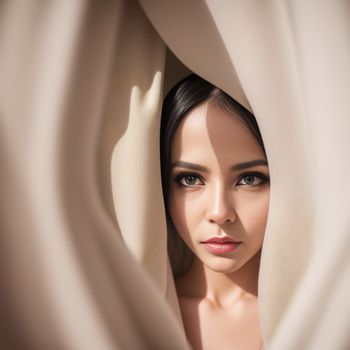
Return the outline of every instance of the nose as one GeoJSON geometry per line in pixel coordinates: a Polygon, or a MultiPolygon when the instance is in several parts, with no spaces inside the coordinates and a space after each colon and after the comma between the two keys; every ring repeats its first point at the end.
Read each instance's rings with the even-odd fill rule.
{"type": "Polygon", "coordinates": [[[208,203],[209,203],[207,211],[207,220],[212,223],[217,223],[215,224],[221,225],[227,223],[232,223],[236,220],[237,216],[232,200],[230,197],[230,191],[219,186],[217,186],[213,191],[211,198],[209,198],[208,203]]]}

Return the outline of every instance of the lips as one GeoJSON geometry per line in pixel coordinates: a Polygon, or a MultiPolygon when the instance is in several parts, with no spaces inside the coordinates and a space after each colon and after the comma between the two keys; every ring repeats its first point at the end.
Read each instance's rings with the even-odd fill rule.
{"type": "Polygon", "coordinates": [[[237,241],[230,237],[226,236],[227,237],[214,237],[207,240],[202,243],[216,243],[220,244],[229,243],[242,243],[239,241],[237,241]]]}
{"type": "Polygon", "coordinates": [[[230,253],[236,250],[242,242],[241,241],[237,241],[229,237],[214,237],[202,242],[210,253],[217,254],[223,254],[230,253]]]}

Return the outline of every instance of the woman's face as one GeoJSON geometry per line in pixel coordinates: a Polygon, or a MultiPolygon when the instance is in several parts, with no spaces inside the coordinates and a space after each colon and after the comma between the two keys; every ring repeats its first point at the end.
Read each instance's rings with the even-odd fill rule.
{"type": "Polygon", "coordinates": [[[266,158],[262,149],[247,127],[235,115],[209,103],[204,103],[192,110],[181,122],[176,132],[172,149],[172,159],[168,206],[171,217],[177,231],[188,246],[204,265],[215,271],[227,273],[237,270],[253,257],[261,248],[267,219],[269,202],[269,171],[266,158]]]}

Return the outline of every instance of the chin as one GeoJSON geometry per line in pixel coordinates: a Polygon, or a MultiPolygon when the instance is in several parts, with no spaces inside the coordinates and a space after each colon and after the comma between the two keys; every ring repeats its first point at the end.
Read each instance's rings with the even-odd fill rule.
{"type": "MultiPolygon", "coordinates": [[[[241,266],[242,265],[237,262],[227,259],[227,261],[223,261],[211,262],[207,264],[205,264],[207,268],[208,268],[213,271],[220,273],[232,273],[238,270],[241,266]]],[[[224,260],[225,259],[220,258],[220,260],[224,260]]]]}

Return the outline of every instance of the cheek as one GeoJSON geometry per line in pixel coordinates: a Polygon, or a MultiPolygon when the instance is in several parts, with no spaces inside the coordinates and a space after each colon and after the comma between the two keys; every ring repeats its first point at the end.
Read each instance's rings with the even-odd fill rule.
{"type": "Polygon", "coordinates": [[[240,219],[244,227],[246,232],[249,236],[253,236],[257,238],[262,240],[264,235],[267,221],[269,206],[269,192],[260,195],[255,198],[246,198],[240,207],[239,214],[240,219]]]}
{"type": "Polygon", "coordinates": [[[171,217],[176,229],[179,234],[185,241],[190,242],[191,233],[195,230],[198,222],[198,213],[199,209],[198,204],[194,203],[196,201],[192,198],[191,193],[186,193],[178,189],[174,189],[170,191],[168,205],[169,213],[171,217]]]}

